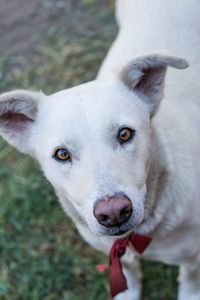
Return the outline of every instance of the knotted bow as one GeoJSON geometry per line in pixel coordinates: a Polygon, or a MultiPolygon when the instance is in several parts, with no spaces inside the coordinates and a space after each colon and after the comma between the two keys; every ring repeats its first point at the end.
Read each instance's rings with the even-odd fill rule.
{"type": "MultiPolygon", "coordinates": [[[[119,293],[123,292],[128,288],[126,279],[123,273],[121,264],[120,259],[125,253],[127,248],[130,243],[140,255],[141,254],[142,254],[148,246],[152,240],[152,238],[150,237],[144,236],[137,234],[132,233],[128,237],[121,239],[115,241],[110,251],[109,258],[110,273],[109,277],[110,285],[111,296],[114,297],[119,293]]],[[[105,265],[101,265],[97,268],[101,271],[105,271],[105,265]]]]}

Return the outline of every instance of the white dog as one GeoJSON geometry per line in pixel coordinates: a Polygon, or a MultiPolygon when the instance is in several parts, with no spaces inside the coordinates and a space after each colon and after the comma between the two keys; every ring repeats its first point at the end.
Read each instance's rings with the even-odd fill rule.
{"type": "Polygon", "coordinates": [[[65,211],[74,221],[79,231],[86,241],[95,248],[108,253],[114,241],[121,236],[125,236],[133,230],[137,233],[153,236],[153,240],[143,255],[139,257],[131,248],[123,258],[124,271],[127,277],[129,290],[118,295],[115,299],[132,300],[139,300],[141,292],[139,260],[142,257],[180,266],[180,277],[179,300],[200,300],[200,121],[200,90],[199,86],[200,68],[200,18],[199,14],[200,4],[199,0],[170,0],[166,1],[156,0],[117,0],[117,16],[120,28],[119,34],[95,81],[48,96],[43,94],[24,91],[17,91],[6,93],[0,96],[0,133],[8,142],[23,152],[29,153],[39,161],[46,176],[53,186],[65,211]],[[170,68],[166,81],[165,99],[160,103],[163,97],[164,81],[167,66],[183,69],[189,66],[185,60],[166,54],[147,54],[156,52],[161,49],[167,49],[187,59],[191,67],[181,72],[170,68]],[[125,66],[132,58],[132,62],[125,66]]]}

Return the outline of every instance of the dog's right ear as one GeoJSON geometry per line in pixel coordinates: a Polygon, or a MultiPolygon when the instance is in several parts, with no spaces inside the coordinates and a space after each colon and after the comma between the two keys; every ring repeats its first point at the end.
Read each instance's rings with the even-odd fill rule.
{"type": "Polygon", "coordinates": [[[123,69],[121,74],[121,78],[124,84],[131,90],[137,93],[144,102],[148,105],[151,116],[155,114],[158,109],[160,103],[163,96],[164,86],[164,81],[168,65],[169,66],[178,69],[184,69],[188,67],[188,64],[186,60],[175,56],[170,55],[156,54],[146,56],[137,58],[131,62],[123,69]]]}
{"type": "Polygon", "coordinates": [[[37,114],[39,101],[45,96],[41,93],[31,92],[21,90],[23,91],[16,91],[5,93],[0,96],[0,135],[8,142],[22,152],[27,153],[31,152],[30,145],[30,138],[32,129],[34,125],[37,114]]]}

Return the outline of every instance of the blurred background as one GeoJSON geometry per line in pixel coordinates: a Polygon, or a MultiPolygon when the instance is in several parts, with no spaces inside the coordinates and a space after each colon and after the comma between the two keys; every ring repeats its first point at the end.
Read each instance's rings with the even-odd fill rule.
{"type": "MultiPolygon", "coordinates": [[[[107,258],[96,252],[86,245],[79,236],[74,226],[64,213],[57,201],[54,192],[44,177],[36,162],[26,156],[20,154],[0,139],[0,300],[105,300],[109,291],[108,282],[108,274],[99,274],[96,269],[97,264],[107,262],[107,258]]],[[[114,0],[0,0],[0,93],[18,88],[37,90],[41,89],[47,94],[94,79],[100,64],[103,59],[117,32],[114,16],[114,0]]],[[[144,300],[166,300],[176,299],[177,285],[176,281],[177,269],[154,263],[144,262],[142,266],[144,271],[144,300]]]]}

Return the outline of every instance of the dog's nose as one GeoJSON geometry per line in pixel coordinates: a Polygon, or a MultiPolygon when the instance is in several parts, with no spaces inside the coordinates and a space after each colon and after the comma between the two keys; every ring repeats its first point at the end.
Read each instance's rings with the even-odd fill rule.
{"type": "Polygon", "coordinates": [[[116,195],[108,199],[102,199],[97,202],[94,209],[94,215],[99,223],[105,227],[109,227],[118,226],[128,221],[132,213],[132,204],[129,198],[125,196],[116,195]]]}

